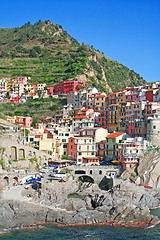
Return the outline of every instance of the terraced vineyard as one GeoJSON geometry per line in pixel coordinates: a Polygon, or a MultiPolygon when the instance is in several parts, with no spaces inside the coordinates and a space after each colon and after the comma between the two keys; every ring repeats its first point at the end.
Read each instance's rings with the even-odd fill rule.
{"type": "Polygon", "coordinates": [[[10,28],[0,28],[0,77],[31,76],[31,83],[39,83],[46,82],[48,86],[53,86],[58,82],[65,79],[78,77],[83,75],[90,86],[96,86],[101,91],[109,92],[118,90],[126,86],[136,86],[146,83],[141,76],[123,65],[111,60],[102,53],[87,45],[78,43],[76,39],[72,38],[61,26],[48,21],[43,22],[39,21],[32,26],[29,22],[21,27],[9,29],[10,28]]]}

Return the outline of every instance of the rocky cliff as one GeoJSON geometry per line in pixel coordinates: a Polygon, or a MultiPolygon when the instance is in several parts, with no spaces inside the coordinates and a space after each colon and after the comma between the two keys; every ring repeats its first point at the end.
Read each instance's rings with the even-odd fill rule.
{"type": "Polygon", "coordinates": [[[97,184],[76,182],[75,180],[70,179],[66,182],[42,183],[42,189],[38,191],[30,190],[23,190],[23,197],[29,193],[31,197],[30,201],[20,201],[6,200],[4,199],[0,201],[0,225],[1,229],[6,227],[11,228],[28,226],[37,223],[56,223],[68,225],[79,224],[99,224],[106,223],[110,224],[144,226],[158,223],[159,219],[150,214],[149,208],[158,206],[157,193],[154,191],[146,192],[143,187],[136,186],[135,184],[128,181],[120,181],[119,184],[109,191],[101,190],[97,184]]]}
{"type": "Polygon", "coordinates": [[[139,163],[139,165],[137,169],[137,173],[139,177],[137,179],[137,183],[138,181],[142,184],[150,186],[154,188],[159,188],[160,190],[160,153],[158,148],[156,149],[154,149],[149,152],[146,155],[139,163]]]}
{"type": "Polygon", "coordinates": [[[151,187],[154,188],[160,189],[160,153],[158,148],[155,148],[148,151],[143,158],[140,159],[138,166],[133,168],[129,171],[125,171],[123,174],[124,179],[125,178],[129,178],[131,179],[138,184],[146,185],[151,187]]]}

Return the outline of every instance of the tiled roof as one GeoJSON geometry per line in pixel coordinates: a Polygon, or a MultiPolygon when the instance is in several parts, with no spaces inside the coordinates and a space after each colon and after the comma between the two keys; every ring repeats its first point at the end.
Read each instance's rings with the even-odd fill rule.
{"type": "Polygon", "coordinates": [[[81,118],[86,119],[90,119],[86,116],[76,116],[72,118],[75,119],[83,119],[81,118]]]}
{"type": "Polygon", "coordinates": [[[116,138],[126,133],[113,133],[109,135],[105,138],[116,138]]]}
{"type": "Polygon", "coordinates": [[[94,96],[97,98],[98,97],[106,97],[108,95],[103,94],[102,95],[98,95],[94,96]]]}
{"type": "Polygon", "coordinates": [[[115,93],[120,93],[122,91],[117,91],[119,92],[115,92],[108,94],[110,95],[117,94],[115,93]]]}

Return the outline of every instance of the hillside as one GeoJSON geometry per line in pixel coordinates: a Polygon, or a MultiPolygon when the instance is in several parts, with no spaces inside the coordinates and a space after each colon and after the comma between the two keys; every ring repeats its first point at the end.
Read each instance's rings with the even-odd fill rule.
{"type": "Polygon", "coordinates": [[[60,114],[61,114],[61,110],[63,106],[67,103],[66,100],[66,98],[42,98],[40,99],[41,98],[37,99],[32,100],[32,99],[25,103],[21,103],[17,104],[13,103],[1,103],[0,106],[0,119],[3,118],[5,118],[5,115],[14,116],[14,115],[29,116],[33,117],[35,120],[37,116],[38,117],[43,116],[43,117],[54,116],[60,114]]]}
{"type": "Polygon", "coordinates": [[[78,43],[78,41],[70,36],[60,25],[56,25],[49,21],[43,22],[39,21],[32,26],[29,22],[22,27],[12,28],[0,28],[0,77],[30,76],[33,83],[47,82],[47,87],[53,85],[61,80],[72,78],[82,75],[87,81],[90,86],[96,86],[100,90],[109,92],[118,90],[126,86],[136,86],[146,83],[141,76],[123,65],[111,60],[102,53],[87,45],[78,43]]]}

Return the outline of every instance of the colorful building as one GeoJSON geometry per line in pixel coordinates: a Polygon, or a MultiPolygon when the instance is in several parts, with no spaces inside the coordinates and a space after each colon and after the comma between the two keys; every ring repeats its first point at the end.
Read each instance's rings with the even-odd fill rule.
{"type": "Polygon", "coordinates": [[[138,163],[141,157],[143,157],[146,152],[147,152],[148,146],[148,142],[142,138],[140,137],[136,137],[138,138],[128,138],[125,140],[124,140],[117,144],[118,160],[122,165],[123,166],[123,170],[128,170],[133,167],[137,166],[138,163]]]}
{"type": "Polygon", "coordinates": [[[68,158],[69,156],[72,160],[76,160],[78,165],[83,163],[83,158],[91,158],[96,156],[96,145],[93,140],[92,137],[84,137],[78,136],[80,137],[73,137],[69,138],[68,151],[68,158]]]}
{"type": "Polygon", "coordinates": [[[63,81],[62,81],[57,84],[54,86],[54,90],[55,94],[67,94],[68,92],[77,91],[81,89],[81,87],[85,87],[86,86],[86,82],[85,80],[75,79],[71,79],[63,81]]]}
{"type": "Polygon", "coordinates": [[[117,144],[120,143],[120,142],[128,137],[129,137],[126,133],[122,133],[118,132],[119,133],[113,133],[107,136],[106,139],[106,160],[116,160],[118,159],[117,144]]]}

